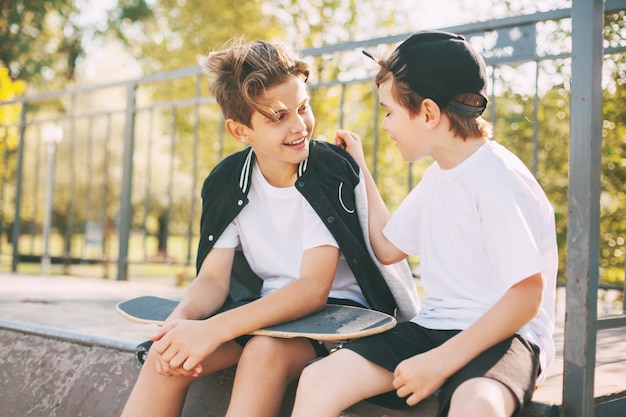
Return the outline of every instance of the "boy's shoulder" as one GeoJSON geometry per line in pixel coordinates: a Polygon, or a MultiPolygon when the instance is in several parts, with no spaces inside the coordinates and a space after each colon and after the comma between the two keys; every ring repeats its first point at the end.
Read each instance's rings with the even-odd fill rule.
{"type": "Polygon", "coordinates": [[[231,188],[236,189],[242,189],[241,180],[243,178],[249,179],[251,172],[251,162],[254,154],[251,147],[246,148],[229,155],[223,159],[213,168],[204,181],[203,190],[206,190],[210,187],[218,187],[218,189],[223,190],[231,188]],[[229,183],[233,186],[228,186],[229,183]]]}
{"type": "Polygon", "coordinates": [[[231,170],[239,168],[244,166],[245,162],[251,158],[254,153],[251,147],[248,146],[227,156],[217,163],[211,172],[211,173],[218,172],[218,173],[224,170],[231,170]]]}
{"type": "Polygon", "coordinates": [[[342,148],[329,142],[322,140],[311,140],[310,153],[309,158],[315,161],[315,163],[331,167],[333,166],[342,165],[351,169],[358,176],[360,169],[358,165],[351,155],[342,148]]]}
{"type": "Polygon", "coordinates": [[[246,165],[249,165],[254,153],[251,147],[246,147],[227,156],[216,164],[216,166],[212,169],[207,178],[208,179],[212,177],[225,175],[229,176],[244,169],[246,165]]]}

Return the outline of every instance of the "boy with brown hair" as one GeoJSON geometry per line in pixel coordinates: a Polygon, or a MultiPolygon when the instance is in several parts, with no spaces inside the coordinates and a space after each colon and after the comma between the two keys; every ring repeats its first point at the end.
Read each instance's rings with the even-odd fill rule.
{"type": "Polygon", "coordinates": [[[227,416],[278,416],[286,386],[298,377],[307,363],[328,353],[323,344],[303,338],[285,339],[246,335],[257,329],[300,318],[323,308],[327,302],[368,307],[396,315],[399,320],[408,319],[419,309],[413,281],[406,261],[387,268],[370,256],[371,247],[362,230],[368,218],[362,213],[364,189],[358,166],[344,150],[328,143],[312,139],[315,120],[310,107],[306,85],[310,67],[297,52],[285,44],[256,41],[245,43],[237,42],[227,49],[210,53],[203,67],[211,77],[211,87],[224,115],[227,132],[247,147],[222,160],[205,180],[202,191],[203,207],[197,261],[197,276],[161,330],[150,339],[154,341],[122,416],[180,416],[188,386],[200,377],[237,364],[237,369],[227,416]]]}
{"type": "Polygon", "coordinates": [[[437,31],[414,33],[385,60],[379,60],[380,69],[376,77],[381,106],[387,111],[381,127],[389,132],[405,161],[414,161],[430,155],[434,160],[419,182],[392,216],[386,208],[366,165],[359,137],[350,131],[339,131],[335,141],[352,155],[366,174],[371,242],[379,261],[386,263],[398,262],[410,255],[419,256],[422,285],[426,293],[419,315],[382,334],[351,342],[338,352],[307,367],[300,378],[293,417],[337,417],[343,409],[367,397],[391,407],[413,405],[438,391],[439,416],[510,416],[519,412],[532,395],[536,385],[554,357],[553,335],[557,262],[554,210],[534,177],[516,156],[491,139],[491,126],[480,117],[487,105],[485,63],[461,35],[437,31]]]}

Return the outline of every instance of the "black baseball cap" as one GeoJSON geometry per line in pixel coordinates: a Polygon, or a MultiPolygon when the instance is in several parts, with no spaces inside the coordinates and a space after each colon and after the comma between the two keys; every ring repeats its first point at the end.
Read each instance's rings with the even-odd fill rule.
{"type": "MultiPolygon", "coordinates": [[[[487,80],[484,60],[471,46],[462,35],[441,31],[422,31],[413,34],[396,48],[397,59],[391,65],[390,69],[397,80],[407,83],[414,91],[423,97],[432,99],[440,108],[449,110],[458,114],[470,117],[478,117],[483,113],[487,105],[486,88],[487,80]],[[458,94],[471,93],[480,95],[484,99],[482,105],[474,106],[458,102],[454,99],[458,94]]],[[[365,55],[373,59],[372,55],[363,50],[365,55]]]]}

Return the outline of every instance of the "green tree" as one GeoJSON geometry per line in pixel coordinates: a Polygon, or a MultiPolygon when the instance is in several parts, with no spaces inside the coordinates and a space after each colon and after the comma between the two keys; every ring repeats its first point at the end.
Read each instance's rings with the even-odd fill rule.
{"type": "MultiPolygon", "coordinates": [[[[8,105],[0,106],[0,179],[2,182],[0,189],[0,239],[1,241],[7,215],[4,205],[5,197],[5,177],[14,176],[15,166],[15,161],[7,157],[16,151],[18,144],[18,124],[20,116],[21,105],[17,104],[8,105]]],[[[22,81],[13,81],[9,75],[8,69],[0,66],[0,102],[12,100],[23,94],[26,84],[22,81]]]]}
{"type": "Polygon", "coordinates": [[[273,38],[281,36],[283,32],[274,17],[264,15],[262,3],[254,0],[214,0],[210,2],[199,0],[157,0],[152,7],[149,18],[139,21],[118,16],[116,11],[111,12],[111,20],[120,20],[121,24],[116,30],[120,38],[124,40],[129,50],[145,68],[146,72],[151,73],[194,66],[198,65],[198,58],[212,50],[221,48],[232,37],[242,35],[247,39],[260,38],[273,38]]]}
{"type": "MultiPolygon", "coordinates": [[[[57,75],[66,80],[73,78],[77,60],[81,54],[81,31],[72,20],[72,16],[77,12],[73,0],[50,0],[46,1],[26,0],[0,0],[0,63],[9,69],[10,76],[14,79],[28,80],[30,84],[45,81],[54,83],[57,75]]],[[[61,83],[56,81],[56,87],[61,87],[61,83]]]]}
{"type": "Polygon", "coordinates": [[[8,68],[11,78],[24,80],[34,87],[44,85],[47,90],[66,87],[68,81],[74,80],[78,63],[85,53],[85,44],[108,33],[109,28],[116,28],[131,21],[136,22],[147,17],[150,11],[143,0],[119,0],[119,6],[104,27],[100,28],[81,23],[81,13],[78,6],[79,0],[0,0],[0,64],[8,68]]]}
{"type": "MultiPolygon", "coordinates": [[[[604,81],[603,97],[602,156],[602,179],[600,239],[600,277],[603,282],[614,284],[622,284],[624,279],[624,272],[626,245],[626,194],[623,187],[626,182],[626,110],[623,104],[626,99],[626,54],[622,53],[608,56],[605,60],[605,66],[609,71],[609,77],[604,81]]],[[[626,44],[626,11],[622,11],[605,16],[605,47],[618,47],[626,44]]]]}
{"type": "Polygon", "coordinates": [[[605,89],[603,97],[604,103],[602,141],[602,183],[601,206],[601,226],[600,255],[601,279],[608,283],[623,283],[624,275],[623,270],[625,262],[626,234],[626,194],[623,187],[626,182],[626,111],[623,105],[626,99],[626,86],[624,82],[626,73],[626,65],[624,65],[624,54],[619,54],[612,58],[614,69],[609,88],[605,89]]]}
{"type": "MultiPolygon", "coordinates": [[[[8,127],[16,125],[19,120],[19,114],[21,106],[18,104],[0,106],[0,125],[3,129],[3,133],[1,136],[4,138],[3,143],[9,143],[13,148],[17,143],[17,138],[11,134],[8,127]]],[[[9,72],[7,68],[0,66],[0,101],[10,101],[20,96],[24,93],[26,85],[24,81],[13,81],[9,75],[9,72]]]]}

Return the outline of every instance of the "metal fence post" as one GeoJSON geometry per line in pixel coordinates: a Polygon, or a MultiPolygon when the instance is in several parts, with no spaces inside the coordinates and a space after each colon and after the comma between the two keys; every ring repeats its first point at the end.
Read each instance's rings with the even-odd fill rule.
{"type": "Polygon", "coordinates": [[[23,173],[25,140],[26,122],[27,124],[26,117],[28,103],[23,101],[20,114],[18,155],[18,159],[16,177],[16,181],[14,219],[11,232],[12,252],[12,257],[11,272],[17,272],[17,267],[19,260],[19,239],[21,231],[21,200],[23,184],[23,173]]]}
{"type": "Polygon", "coordinates": [[[76,103],[77,101],[77,95],[72,93],[71,100],[71,112],[72,116],[69,122],[70,124],[68,141],[69,143],[69,160],[70,182],[69,181],[70,195],[69,204],[67,213],[64,240],[64,247],[63,262],[64,273],[68,274],[72,263],[72,243],[74,231],[74,223],[76,207],[76,189],[77,185],[76,174],[76,148],[78,141],[76,131],[76,126],[77,120],[75,116],[78,111],[76,103]]]}
{"type": "Polygon", "coordinates": [[[132,223],[132,188],[133,166],[135,130],[136,96],[137,85],[135,81],[127,85],[126,117],[124,135],[123,168],[121,186],[121,200],[119,218],[119,250],[117,264],[117,280],[127,281],[128,271],[128,257],[130,234],[132,223]]]}
{"type": "Polygon", "coordinates": [[[572,62],[569,181],[566,286],[566,306],[563,389],[563,409],[565,417],[595,417],[594,385],[597,321],[597,301],[599,254],[599,231],[601,172],[602,110],[602,91],[601,87],[603,54],[603,0],[572,0],[572,62]]]}

